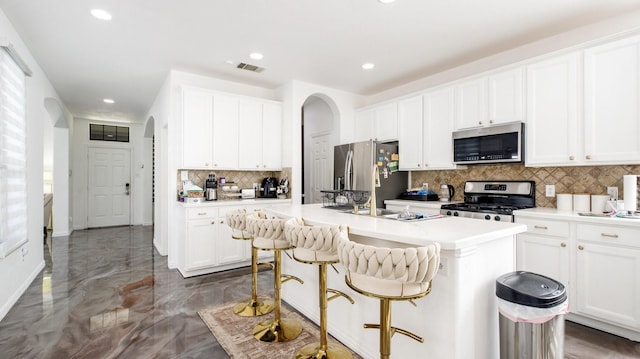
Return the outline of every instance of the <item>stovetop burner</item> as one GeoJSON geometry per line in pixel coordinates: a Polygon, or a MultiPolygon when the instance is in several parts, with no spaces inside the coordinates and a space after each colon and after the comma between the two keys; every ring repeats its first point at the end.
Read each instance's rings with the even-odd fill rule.
{"type": "Polygon", "coordinates": [[[535,183],[532,181],[469,181],[465,183],[464,197],[465,203],[446,204],[441,206],[441,214],[451,216],[478,218],[489,220],[513,222],[513,210],[535,207],[535,183]]]}

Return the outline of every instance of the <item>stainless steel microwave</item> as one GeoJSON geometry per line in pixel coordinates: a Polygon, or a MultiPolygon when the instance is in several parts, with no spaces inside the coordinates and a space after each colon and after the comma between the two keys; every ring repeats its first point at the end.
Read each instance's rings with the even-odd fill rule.
{"type": "Polygon", "coordinates": [[[522,163],[524,160],[524,123],[519,122],[487,127],[456,131],[453,132],[453,143],[454,163],[459,164],[477,164],[500,163],[522,163]]]}

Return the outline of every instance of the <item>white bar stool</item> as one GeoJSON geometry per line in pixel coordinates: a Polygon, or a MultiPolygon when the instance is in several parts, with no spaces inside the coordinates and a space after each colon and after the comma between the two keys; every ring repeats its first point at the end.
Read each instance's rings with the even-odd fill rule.
{"type": "Polygon", "coordinates": [[[259,250],[274,251],[274,318],[262,322],[255,326],[253,330],[253,334],[256,339],[265,342],[283,342],[295,339],[302,332],[302,325],[298,320],[294,319],[281,317],[281,284],[293,279],[303,284],[303,281],[297,277],[281,273],[281,252],[293,248],[284,237],[284,220],[276,218],[267,218],[266,214],[262,212],[256,212],[246,216],[247,229],[252,233],[254,238],[252,244],[253,247],[259,250]]]}
{"type": "Polygon", "coordinates": [[[415,306],[414,300],[429,294],[431,290],[431,281],[437,272],[440,260],[440,246],[438,242],[422,247],[398,248],[388,248],[371,246],[350,241],[347,234],[341,232],[338,237],[338,249],[340,260],[348,272],[345,278],[346,284],[358,293],[380,299],[380,324],[364,324],[364,328],[375,328],[380,330],[380,359],[389,359],[391,350],[391,338],[396,332],[407,336],[422,343],[425,339],[403,329],[391,326],[391,301],[408,300],[415,306]]]}
{"type": "Polygon", "coordinates": [[[319,297],[320,319],[320,342],[316,342],[306,345],[297,352],[295,359],[345,359],[352,358],[352,352],[339,344],[328,344],[327,335],[327,306],[328,302],[342,295],[354,305],[354,300],[344,293],[337,290],[327,288],[327,265],[331,265],[339,262],[337,247],[337,237],[340,232],[346,232],[346,228],[339,226],[307,226],[302,218],[291,218],[285,222],[285,237],[294,247],[293,256],[296,261],[319,266],[319,297]],[[327,293],[334,294],[328,298],[327,293]]]}
{"type": "MultiPolygon", "coordinates": [[[[259,298],[257,294],[257,283],[258,265],[264,263],[258,263],[258,254],[257,249],[252,246],[251,253],[252,283],[252,287],[251,298],[238,302],[233,308],[235,314],[248,317],[259,316],[267,314],[274,310],[274,301],[270,298],[259,298]]],[[[243,209],[226,212],[226,216],[227,224],[232,228],[232,238],[235,240],[246,240],[253,241],[253,235],[246,228],[246,220],[247,212],[243,209]]]]}

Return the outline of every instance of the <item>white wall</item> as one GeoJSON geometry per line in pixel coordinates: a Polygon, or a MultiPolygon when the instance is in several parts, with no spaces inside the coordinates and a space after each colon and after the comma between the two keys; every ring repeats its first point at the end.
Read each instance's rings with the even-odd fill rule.
{"type": "Polygon", "coordinates": [[[338,135],[338,143],[347,143],[352,141],[354,132],[354,109],[364,104],[364,98],[347,92],[298,81],[292,81],[278,89],[278,96],[283,103],[283,167],[292,167],[292,173],[290,193],[293,203],[301,203],[301,194],[302,190],[301,181],[302,152],[301,147],[301,136],[302,108],[307,98],[315,96],[325,99],[330,106],[335,106],[332,110],[339,122],[338,135]]]}
{"type": "Polygon", "coordinates": [[[73,179],[74,183],[73,202],[73,229],[87,229],[88,198],[87,184],[88,180],[88,150],[89,146],[102,147],[125,148],[131,149],[131,225],[143,225],[143,193],[144,189],[143,176],[144,153],[143,136],[144,132],[143,125],[131,123],[127,124],[76,118],[74,122],[73,150],[73,179]],[[89,141],[89,124],[102,124],[124,126],[130,127],[130,143],[99,141],[89,141]]]}
{"type": "Polygon", "coordinates": [[[0,8],[0,32],[14,47],[33,72],[33,76],[27,78],[26,84],[27,156],[27,233],[29,241],[19,250],[15,251],[4,259],[0,259],[0,319],[3,318],[38,274],[44,266],[43,253],[43,179],[44,125],[46,121],[50,121],[49,116],[44,106],[45,98],[59,98],[46,76],[0,8]]]}

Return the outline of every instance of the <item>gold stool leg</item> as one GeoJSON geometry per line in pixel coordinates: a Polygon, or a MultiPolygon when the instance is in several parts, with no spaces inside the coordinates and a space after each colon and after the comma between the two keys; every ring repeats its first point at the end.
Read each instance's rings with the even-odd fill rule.
{"type": "Polygon", "coordinates": [[[300,349],[296,355],[295,359],[348,359],[352,358],[352,353],[343,346],[335,344],[328,344],[327,335],[327,309],[328,305],[327,292],[327,281],[326,264],[319,264],[319,296],[320,318],[320,342],[315,342],[307,345],[300,349]]]}
{"type": "Polygon", "coordinates": [[[252,246],[252,293],[251,298],[237,303],[233,309],[235,314],[245,317],[251,317],[264,315],[274,311],[274,301],[269,298],[258,298],[257,294],[258,256],[258,250],[252,246]]]}
{"type": "Polygon", "coordinates": [[[283,342],[293,340],[301,333],[302,329],[301,323],[295,319],[285,318],[281,318],[281,250],[274,250],[274,316],[273,320],[267,320],[260,323],[253,328],[253,333],[255,339],[265,342],[283,342]]]}
{"type": "Polygon", "coordinates": [[[384,298],[380,300],[380,359],[386,359],[390,358],[391,346],[391,338],[393,334],[391,326],[391,304],[389,299],[384,298]]]}

